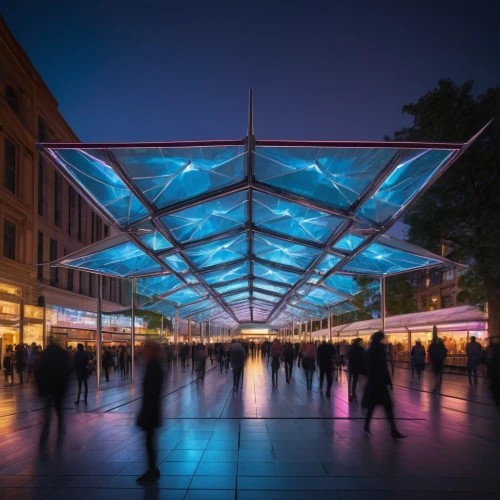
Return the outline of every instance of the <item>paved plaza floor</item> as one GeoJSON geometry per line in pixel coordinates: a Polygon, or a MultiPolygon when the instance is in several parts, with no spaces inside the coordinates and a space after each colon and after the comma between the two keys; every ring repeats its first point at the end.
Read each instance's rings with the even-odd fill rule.
{"type": "Polygon", "coordinates": [[[426,371],[421,381],[412,380],[409,370],[396,369],[393,394],[399,429],[409,437],[401,441],[391,440],[388,425],[381,410],[377,410],[372,426],[372,437],[363,433],[363,412],[359,402],[348,403],[345,373],[334,384],[331,400],[321,396],[316,375],[313,390],[307,393],[303,371],[295,366],[291,384],[286,384],[283,370],[277,388],[272,387],[270,369],[260,357],[246,363],[242,391],[233,394],[231,372],[221,374],[208,360],[205,381],[196,380],[189,366],[184,373],[176,363],[169,367],[162,398],[164,422],[158,433],[158,442],[161,476],[157,484],[146,487],[136,485],[136,477],[146,470],[146,459],[142,433],[135,425],[135,415],[140,404],[142,371],[139,367],[135,386],[122,383],[115,374],[98,394],[92,380],[88,406],[74,404],[76,384],[73,380],[64,405],[67,433],[63,447],[57,451],[53,429],[51,447],[41,454],[37,448],[45,402],[37,397],[33,386],[0,387],[0,499],[168,499],[261,500],[374,499],[430,499],[499,498],[500,482],[500,413],[492,404],[487,388],[482,379],[477,387],[469,387],[466,376],[445,374],[441,395],[432,394],[432,374],[426,371]]]}

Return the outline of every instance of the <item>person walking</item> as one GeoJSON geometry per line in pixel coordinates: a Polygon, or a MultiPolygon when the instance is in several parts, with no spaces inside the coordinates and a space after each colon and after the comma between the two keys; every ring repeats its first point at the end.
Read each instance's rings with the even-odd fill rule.
{"type": "Polygon", "coordinates": [[[8,347],[7,345],[5,354],[3,356],[2,363],[2,367],[4,371],[4,379],[6,384],[9,383],[9,376],[11,379],[12,384],[13,382],[13,365],[12,352],[9,345],[8,347]]]}
{"type": "Polygon", "coordinates": [[[331,393],[331,389],[333,382],[334,360],[336,353],[335,347],[331,343],[327,343],[324,339],[317,349],[317,359],[320,375],[320,382],[319,386],[321,395],[322,396],[323,383],[326,375],[327,382],[326,397],[330,399],[331,393]]]}
{"type": "Polygon", "coordinates": [[[411,351],[411,359],[412,379],[414,375],[415,370],[417,374],[417,379],[420,380],[421,376],[421,372],[425,369],[425,360],[426,354],[425,349],[422,345],[420,340],[417,340],[415,345],[411,351]]]}
{"type": "Polygon", "coordinates": [[[360,374],[365,374],[365,351],[361,344],[361,338],[355,338],[353,341],[348,351],[347,358],[349,375],[348,382],[348,398],[350,402],[357,400],[356,390],[360,374]]]}
{"type": "Polygon", "coordinates": [[[292,373],[293,364],[294,358],[294,349],[293,344],[289,342],[286,345],[283,351],[283,355],[285,366],[286,379],[286,383],[290,384],[292,373]]]}
{"type": "Polygon", "coordinates": [[[41,396],[46,399],[46,404],[44,412],[44,422],[39,443],[40,448],[45,448],[48,440],[50,430],[52,406],[54,407],[58,420],[58,434],[57,443],[59,448],[63,443],[65,434],[64,417],[62,409],[62,404],[66,391],[69,372],[69,357],[67,352],[55,343],[51,343],[47,348],[42,355],[39,372],[35,376],[38,384],[38,388],[41,396]]]}
{"type": "Polygon", "coordinates": [[[110,351],[110,347],[103,349],[103,356],[102,365],[105,373],[106,381],[107,382],[109,382],[109,370],[110,368],[113,364],[113,360],[112,355],[110,351]]]}
{"type": "Polygon", "coordinates": [[[224,367],[226,358],[225,347],[223,343],[219,343],[217,349],[217,359],[219,367],[219,371],[221,375],[223,372],[224,367]]]}
{"type": "Polygon", "coordinates": [[[24,385],[24,371],[26,368],[26,363],[24,347],[20,344],[16,346],[15,353],[15,358],[16,370],[19,376],[20,385],[24,385]]]}
{"type": "Polygon", "coordinates": [[[381,342],[385,337],[384,332],[380,331],[372,335],[372,343],[366,354],[367,382],[364,393],[362,404],[363,408],[367,409],[365,420],[364,429],[365,433],[370,434],[370,425],[374,410],[377,405],[383,405],[390,425],[391,435],[395,440],[407,437],[400,433],[397,429],[393,412],[393,404],[388,389],[388,385],[393,391],[392,379],[387,364],[387,357],[385,347],[381,342]]]}
{"type": "Polygon", "coordinates": [[[146,363],[145,375],[143,382],[143,390],[142,405],[137,420],[137,425],[145,431],[146,435],[145,440],[146,450],[148,457],[148,470],[141,476],[137,480],[138,483],[144,483],[156,481],[160,478],[160,472],[157,466],[157,453],[155,443],[155,434],[156,430],[161,424],[161,405],[159,400],[162,388],[163,380],[163,372],[161,367],[160,358],[161,350],[159,344],[147,340],[144,346],[143,357],[146,363]]]}
{"type": "Polygon", "coordinates": [[[280,367],[280,359],[282,348],[279,342],[278,338],[275,338],[270,348],[271,366],[272,380],[273,386],[278,386],[278,375],[280,367]]]}
{"type": "Polygon", "coordinates": [[[301,350],[302,352],[302,365],[304,369],[306,375],[306,379],[307,391],[312,390],[313,375],[316,368],[315,364],[316,354],[316,348],[314,342],[305,342],[301,350]]]}
{"type": "Polygon", "coordinates": [[[78,382],[78,393],[75,405],[79,405],[81,394],[82,382],[84,386],[84,404],[87,404],[88,390],[88,381],[87,383],[89,369],[88,364],[88,360],[84,348],[83,344],[79,343],[77,346],[77,351],[74,357],[74,364],[77,378],[78,382]]]}
{"type": "Polygon", "coordinates": [[[432,392],[436,392],[440,389],[442,382],[442,373],[444,361],[447,356],[447,351],[444,345],[440,339],[435,335],[428,349],[428,353],[435,377],[436,381],[436,385],[432,392]]]}
{"type": "Polygon", "coordinates": [[[191,347],[191,353],[192,369],[192,373],[194,373],[196,368],[195,364],[196,348],[196,343],[197,342],[193,341],[191,347]]]}
{"type": "Polygon", "coordinates": [[[125,346],[121,346],[119,356],[120,373],[121,377],[122,380],[127,379],[126,374],[127,354],[126,348],[125,346]]]}
{"type": "Polygon", "coordinates": [[[466,364],[468,372],[468,376],[469,384],[472,385],[472,374],[474,374],[474,385],[478,385],[478,367],[481,359],[482,349],[481,345],[476,341],[476,336],[470,336],[470,342],[466,345],[467,362],[466,364]]]}
{"type": "Polygon", "coordinates": [[[235,393],[238,393],[240,379],[242,372],[244,364],[245,358],[245,351],[241,343],[235,340],[233,340],[230,351],[230,361],[231,367],[233,371],[233,389],[235,393]]]}

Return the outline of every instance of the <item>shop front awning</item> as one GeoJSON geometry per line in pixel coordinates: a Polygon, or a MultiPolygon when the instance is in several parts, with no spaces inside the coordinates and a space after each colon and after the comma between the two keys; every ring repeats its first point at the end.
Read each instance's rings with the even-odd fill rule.
{"type": "Polygon", "coordinates": [[[40,149],[99,214],[115,227],[118,234],[58,260],[56,265],[122,278],[136,277],[138,293],[151,298],[147,308],[170,316],[179,310],[180,317],[224,322],[230,325],[253,322],[279,325],[291,319],[323,318],[330,307],[335,314],[353,309],[347,301],[360,291],[356,276],[363,275],[373,279],[373,286],[378,286],[379,277],[430,267],[455,264],[442,257],[385,234],[403,213],[468,147],[469,143],[346,142],[325,141],[315,142],[257,140],[250,134],[246,139],[229,141],[122,144],[40,144],[40,149]]]}

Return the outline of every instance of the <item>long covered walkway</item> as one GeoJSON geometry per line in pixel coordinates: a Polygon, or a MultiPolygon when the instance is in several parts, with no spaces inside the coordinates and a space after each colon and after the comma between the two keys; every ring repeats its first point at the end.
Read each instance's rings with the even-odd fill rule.
{"type": "Polygon", "coordinates": [[[9,499],[32,498],[96,499],[103,498],[235,499],[402,498],[471,498],[479,494],[484,498],[497,498],[500,481],[495,474],[500,464],[500,414],[492,404],[485,384],[469,388],[466,377],[446,374],[441,395],[432,394],[431,374],[426,372],[422,381],[412,380],[409,370],[396,370],[394,391],[395,409],[399,427],[410,437],[400,442],[392,440],[381,412],[372,425],[372,437],[362,433],[363,411],[358,403],[348,403],[345,373],[334,384],[331,400],[321,396],[316,375],[312,392],[307,392],[303,370],[295,366],[291,384],[286,384],[283,370],[277,388],[272,387],[270,370],[259,356],[246,362],[242,390],[233,394],[231,372],[220,374],[217,365],[208,361],[205,380],[197,380],[189,366],[184,373],[176,363],[170,366],[162,397],[164,424],[159,433],[160,482],[148,487],[138,486],[134,479],[147,468],[142,434],[135,425],[135,415],[140,399],[141,371],[135,386],[110,383],[106,391],[91,392],[88,406],[73,407],[74,391],[70,390],[64,405],[68,436],[62,449],[50,448],[41,455],[37,447],[44,402],[37,399],[33,388],[4,387],[0,391],[2,438],[0,445],[0,497],[9,499]]]}

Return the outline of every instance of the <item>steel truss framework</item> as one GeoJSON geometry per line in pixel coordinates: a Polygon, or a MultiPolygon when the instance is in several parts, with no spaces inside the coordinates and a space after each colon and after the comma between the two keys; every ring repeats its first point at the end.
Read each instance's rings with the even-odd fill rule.
{"type": "Polygon", "coordinates": [[[360,291],[354,278],[357,274],[374,277],[373,286],[378,286],[380,276],[441,265],[455,265],[446,259],[384,234],[423,193],[469,146],[482,131],[466,143],[361,142],[329,141],[310,142],[258,140],[254,137],[252,99],[250,92],[248,135],[244,140],[125,144],[38,144],[41,153],[53,162],[77,191],[119,234],[58,260],[56,265],[127,278],[136,276],[138,293],[149,298],[143,307],[168,315],[180,310],[180,317],[190,317],[196,321],[210,320],[232,325],[251,322],[284,325],[291,321],[325,317],[329,310],[347,311],[350,307],[344,303],[360,291]]]}

